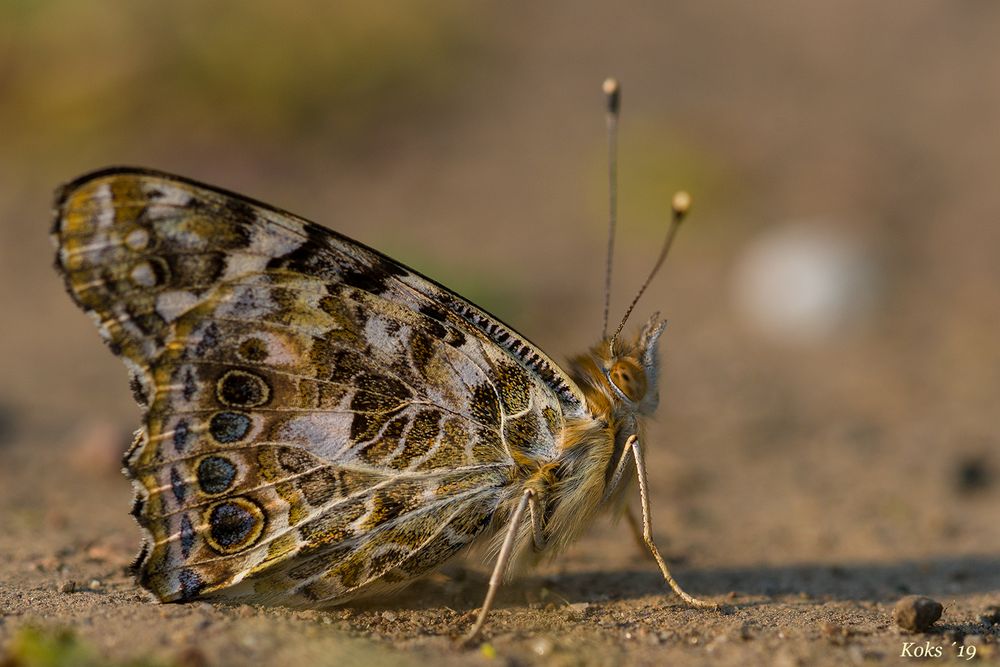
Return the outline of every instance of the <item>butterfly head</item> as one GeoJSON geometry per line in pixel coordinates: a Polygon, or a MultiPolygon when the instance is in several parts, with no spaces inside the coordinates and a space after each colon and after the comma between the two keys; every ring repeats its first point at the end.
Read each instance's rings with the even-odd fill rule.
{"type": "Polygon", "coordinates": [[[655,411],[659,401],[658,383],[659,371],[659,358],[658,341],[667,323],[654,314],[634,339],[606,339],[594,347],[590,353],[575,360],[574,367],[576,377],[588,398],[595,413],[616,412],[650,415],[655,411]]]}
{"type": "Polygon", "coordinates": [[[666,326],[666,322],[659,319],[659,314],[654,314],[643,327],[636,338],[631,341],[611,340],[607,347],[607,357],[604,368],[607,381],[613,392],[630,407],[643,414],[649,415],[655,411],[659,401],[658,381],[659,371],[659,354],[658,341],[666,326]]]}

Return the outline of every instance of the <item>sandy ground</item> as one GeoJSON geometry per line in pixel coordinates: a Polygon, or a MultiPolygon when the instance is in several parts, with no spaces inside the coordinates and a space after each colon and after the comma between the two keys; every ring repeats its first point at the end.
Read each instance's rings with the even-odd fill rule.
{"type": "Polygon", "coordinates": [[[471,556],[388,601],[325,611],[150,603],[125,573],[140,536],[128,513],[132,494],[116,463],[136,420],[122,370],[60,288],[47,242],[49,194],[54,185],[100,163],[51,164],[7,156],[3,169],[24,176],[5,188],[0,295],[7,314],[0,335],[0,644],[10,648],[26,627],[71,628],[81,642],[109,660],[150,659],[181,665],[304,664],[893,664],[920,646],[940,647],[943,660],[976,651],[978,659],[1000,661],[1000,626],[983,619],[1000,600],[1000,460],[995,412],[1000,399],[999,270],[1000,66],[995,39],[1000,9],[987,3],[867,3],[859,0],[818,8],[792,3],[630,4],[611,10],[565,2],[495,11],[482,38],[489,54],[457,92],[454,114],[358,163],[229,170],[236,157],[203,158],[181,140],[162,154],[107,150],[107,162],[129,161],[186,173],[275,203],[383,248],[482,301],[560,359],[594,341],[601,309],[603,136],[597,87],[608,72],[625,81],[622,235],[619,242],[617,309],[645,273],[660,231],[637,200],[667,201],[670,189],[695,176],[696,215],[639,311],[661,310],[669,317],[661,407],[648,450],[656,536],[686,590],[726,604],[721,612],[688,609],[673,598],[624,525],[600,524],[564,555],[504,587],[481,649],[454,647],[485,592],[487,565],[471,556]],[[864,310],[822,334],[805,339],[761,332],[734,301],[747,247],[783,224],[821,220],[871,259],[864,310]],[[914,592],[943,602],[945,613],[930,633],[910,635],[896,628],[889,615],[896,599],[914,592]],[[674,150],[698,157],[664,168],[678,183],[643,187],[645,158],[674,150]]]}

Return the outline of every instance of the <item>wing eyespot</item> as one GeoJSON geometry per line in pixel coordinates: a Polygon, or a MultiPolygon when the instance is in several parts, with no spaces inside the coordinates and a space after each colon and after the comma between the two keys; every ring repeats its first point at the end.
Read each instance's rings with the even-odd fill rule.
{"type": "Polygon", "coordinates": [[[229,370],[217,381],[216,390],[216,395],[219,402],[228,407],[249,408],[259,407],[268,403],[271,397],[271,389],[266,380],[256,373],[242,370],[229,370]]]}

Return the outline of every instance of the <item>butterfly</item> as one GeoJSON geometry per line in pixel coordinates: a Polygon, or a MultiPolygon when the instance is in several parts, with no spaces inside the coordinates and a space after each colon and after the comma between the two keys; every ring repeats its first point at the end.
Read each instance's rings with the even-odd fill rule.
{"type": "Polygon", "coordinates": [[[467,639],[478,637],[506,572],[561,551],[604,509],[620,507],[638,483],[644,541],[672,589],[691,606],[712,607],[680,589],[653,542],[643,448],[643,419],[657,407],[658,341],[665,325],[654,315],[634,338],[606,337],[563,369],[514,329],[442,285],[365,245],[274,207],[188,179],[145,169],[113,168],[84,175],[58,191],[55,208],[56,265],[74,302],[93,318],[109,349],[125,362],[144,421],[123,461],[136,492],[133,513],[145,535],[136,566],[138,583],[163,602],[223,598],[293,605],[328,605],[401,586],[427,573],[476,542],[492,540],[496,560],[487,595],[467,639]]]}

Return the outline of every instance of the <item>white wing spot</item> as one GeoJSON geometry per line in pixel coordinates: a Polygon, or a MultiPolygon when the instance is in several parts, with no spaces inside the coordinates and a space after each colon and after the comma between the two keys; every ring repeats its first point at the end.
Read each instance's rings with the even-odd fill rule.
{"type": "Polygon", "coordinates": [[[149,234],[145,229],[137,228],[129,232],[125,238],[125,243],[132,251],[140,251],[146,248],[149,243],[149,234]]]}
{"type": "Polygon", "coordinates": [[[102,231],[107,229],[113,225],[115,220],[115,209],[113,203],[112,191],[110,185],[105,183],[97,187],[93,196],[96,205],[97,215],[95,223],[95,231],[102,231]]]}
{"type": "Polygon", "coordinates": [[[161,293],[157,298],[156,303],[156,312],[167,322],[172,322],[183,314],[191,309],[198,304],[199,298],[193,293],[181,290],[176,290],[161,293]]]}
{"type": "Polygon", "coordinates": [[[149,288],[156,285],[156,275],[151,265],[147,262],[143,261],[135,265],[130,272],[130,279],[136,286],[149,288]]]}

